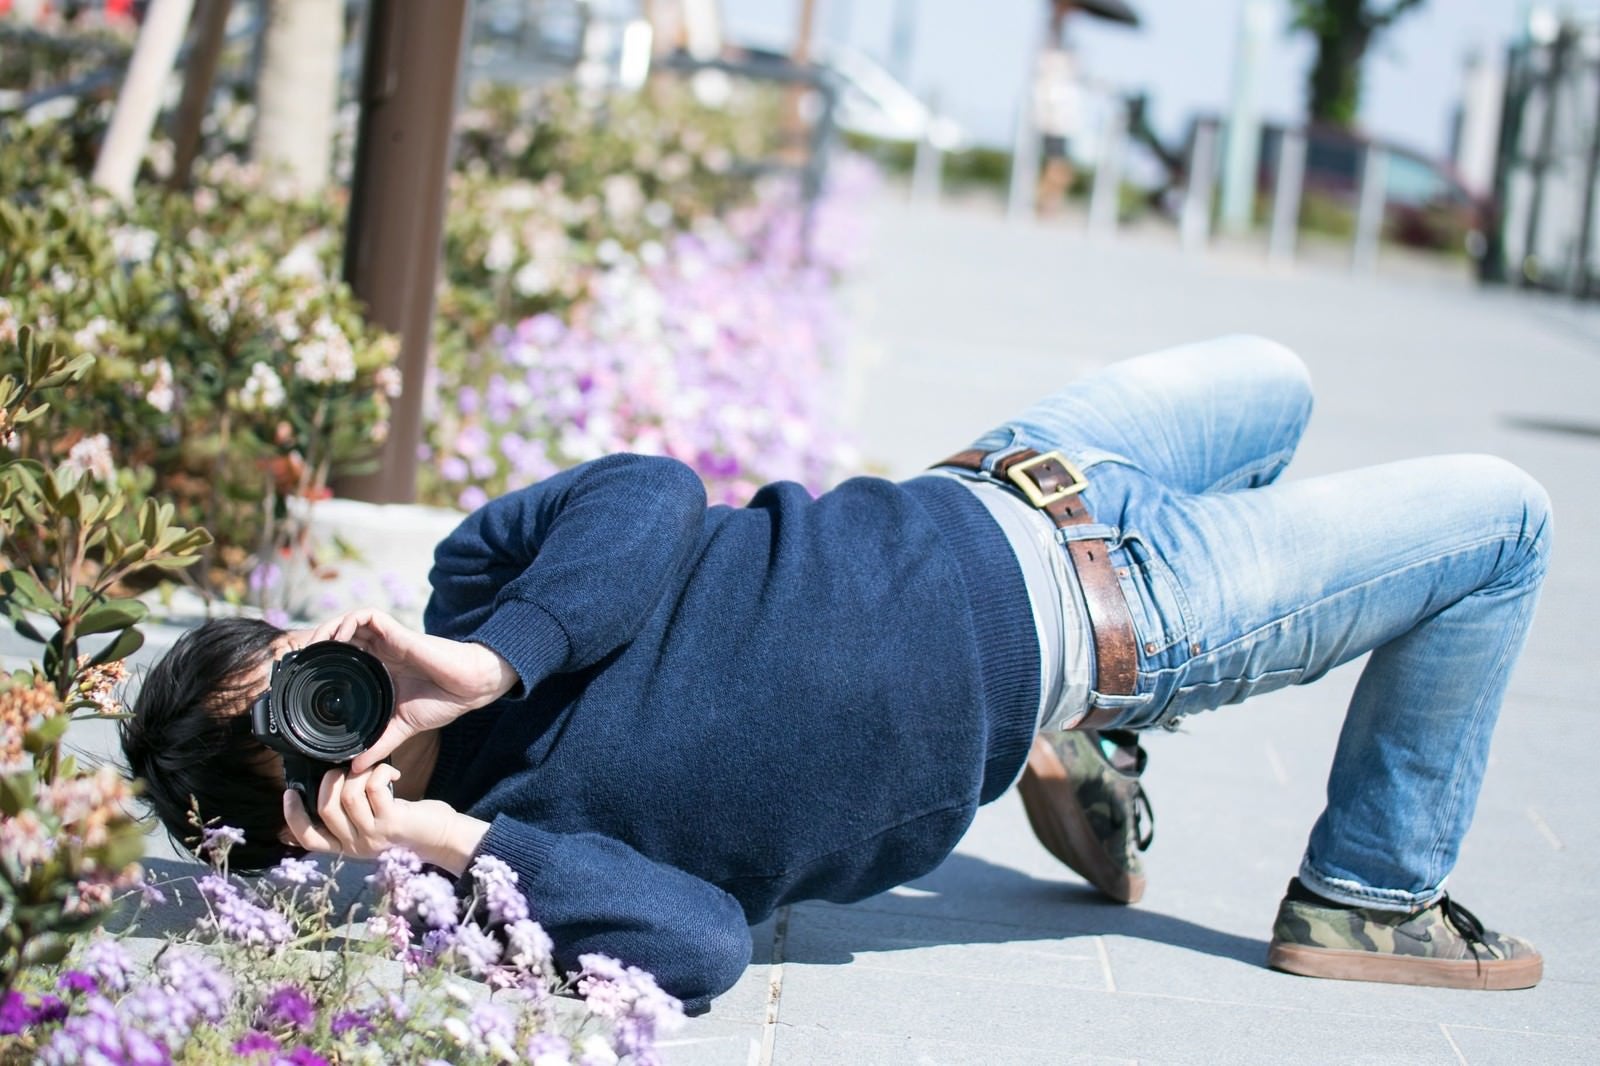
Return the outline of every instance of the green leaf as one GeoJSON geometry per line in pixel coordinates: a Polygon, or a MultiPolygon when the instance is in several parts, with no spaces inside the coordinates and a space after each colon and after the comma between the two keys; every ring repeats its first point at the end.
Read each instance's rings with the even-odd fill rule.
{"type": "Polygon", "coordinates": [[[50,613],[59,606],[58,600],[48,593],[33,575],[26,570],[13,569],[0,572],[0,595],[7,601],[16,603],[23,607],[45,613],[50,613]]]}
{"type": "Polygon", "coordinates": [[[14,817],[24,810],[32,808],[38,783],[36,773],[30,770],[0,776],[0,813],[4,813],[7,817],[14,817]]]}
{"type": "Polygon", "coordinates": [[[30,940],[23,953],[23,966],[57,965],[64,960],[70,951],[71,943],[67,938],[53,933],[48,933],[30,940]]]}
{"type": "Polygon", "coordinates": [[[27,729],[24,735],[24,749],[37,757],[56,745],[61,739],[70,723],[69,715],[62,713],[44,719],[37,726],[27,729]]]}
{"type": "Polygon", "coordinates": [[[125,630],[90,660],[90,665],[95,666],[123,659],[137,651],[144,643],[144,635],[137,629],[130,628],[125,630]]]}
{"type": "Polygon", "coordinates": [[[121,629],[135,624],[144,619],[148,613],[148,608],[139,600],[110,600],[86,612],[79,621],[76,631],[78,637],[121,629]]]}

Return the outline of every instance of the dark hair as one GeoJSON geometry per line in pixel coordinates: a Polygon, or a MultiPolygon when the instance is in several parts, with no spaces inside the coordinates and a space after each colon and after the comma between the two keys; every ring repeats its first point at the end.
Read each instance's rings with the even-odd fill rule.
{"type": "Polygon", "coordinates": [[[143,797],[174,839],[192,852],[199,846],[199,833],[190,820],[195,808],[205,823],[217,822],[242,830],[246,841],[230,850],[229,867],[243,871],[264,869],[301,850],[281,843],[283,778],[281,768],[249,730],[248,701],[258,693],[247,691],[250,675],[273,658],[273,646],[284,634],[278,627],[259,619],[233,618],[209,621],[184,635],[143,677],[130,716],[121,723],[120,738],[129,773],[143,782],[143,797]]]}

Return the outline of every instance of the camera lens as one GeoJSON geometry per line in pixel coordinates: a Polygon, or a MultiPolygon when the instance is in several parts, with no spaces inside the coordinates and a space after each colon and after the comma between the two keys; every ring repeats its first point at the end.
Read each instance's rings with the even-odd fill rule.
{"type": "Polygon", "coordinates": [[[308,757],[334,763],[347,761],[369,746],[381,735],[393,711],[393,688],[386,670],[378,659],[352,645],[326,641],[302,649],[274,679],[274,696],[287,736],[308,757]]]}

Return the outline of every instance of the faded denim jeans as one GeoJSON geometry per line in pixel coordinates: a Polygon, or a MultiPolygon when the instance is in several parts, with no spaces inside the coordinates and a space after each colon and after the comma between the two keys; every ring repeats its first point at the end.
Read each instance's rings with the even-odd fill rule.
{"type": "Polygon", "coordinates": [[[1064,535],[1108,539],[1141,643],[1137,692],[1132,696],[1091,695],[1094,705],[1118,708],[1120,728],[1171,727],[1183,717],[1319,676],[1371,651],[1350,703],[1329,776],[1326,807],[1312,830],[1299,876],[1310,888],[1342,903],[1410,911],[1438,899],[1471,822],[1502,697],[1525,640],[1546,566],[1551,522],[1547,495],[1529,476],[1505,461],[1479,454],[1418,459],[1279,484],[1313,407],[1308,371],[1288,349],[1254,337],[1229,337],[1128,360],[1072,384],[976,443],[995,460],[1018,448],[1061,451],[1086,474],[1085,502],[1098,523],[1064,535]]]}

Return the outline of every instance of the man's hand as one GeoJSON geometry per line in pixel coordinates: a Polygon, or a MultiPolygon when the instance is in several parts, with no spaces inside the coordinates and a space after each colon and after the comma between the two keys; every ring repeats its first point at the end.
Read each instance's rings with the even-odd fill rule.
{"type": "Polygon", "coordinates": [[[316,806],[321,825],[312,824],[298,792],[291,789],[284,792],[284,814],[290,832],[297,844],[309,850],[341,854],[353,858],[374,858],[390,847],[407,847],[424,860],[460,876],[489,826],[482,821],[459,813],[441,800],[409,801],[393,797],[392,786],[401,773],[386,763],[362,774],[333,769],[323,776],[316,806]]]}
{"type": "Polygon", "coordinates": [[[388,726],[376,743],[352,762],[352,772],[359,774],[377,765],[412,735],[441,727],[470,710],[487,705],[509,691],[519,681],[514,671],[498,654],[483,645],[456,641],[418,633],[378,610],[359,609],[325,621],[311,631],[308,641],[335,640],[351,643],[381,659],[390,672],[396,691],[396,710],[388,726]]]}

